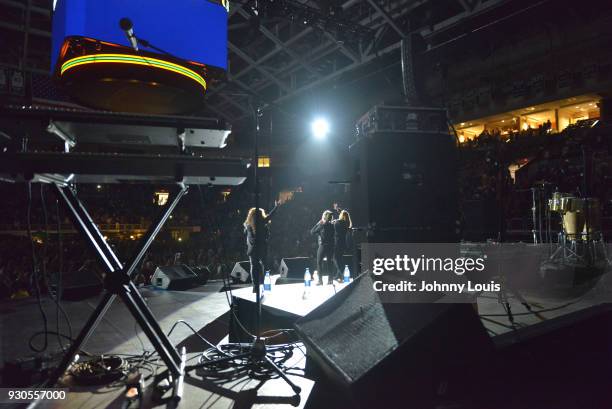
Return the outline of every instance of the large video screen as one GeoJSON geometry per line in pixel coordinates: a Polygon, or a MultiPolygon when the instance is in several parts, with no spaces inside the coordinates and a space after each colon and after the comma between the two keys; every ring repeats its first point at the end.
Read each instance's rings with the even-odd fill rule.
{"type": "MultiPolygon", "coordinates": [[[[54,11],[52,37],[53,49],[51,70],[55,68],[64,39],[69,36],[82,36],[121,45],[130,46],[126,36],[119,26],[120,18],[128,18],[133,22],[134,32],[136,36],[165,51],[179,58],[223,69],[227,69],[227,25],[228,13],[226,7],[220,2],[204,0],[58,0],[54,11]]],[[[148,51],[155,51],[143,48],[148,51]]]]}

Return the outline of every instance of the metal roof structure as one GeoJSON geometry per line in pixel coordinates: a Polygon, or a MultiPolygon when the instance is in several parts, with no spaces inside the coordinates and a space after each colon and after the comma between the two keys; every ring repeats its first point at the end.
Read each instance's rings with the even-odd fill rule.
{"type": "MultiPolygon", "coordinates": [[[[248,97],[275,104],[283,103],[331,82],[358,69],[366,68],[374,60],[400,48],[400,40],[408,34],[418,32],[426,39],[438,32],[446,30],[471,17],[513,0],[348,0],[340,4],[329,0],[253,0],[245,3],[230,3],[228,32],[229,67],[226,80],[213,85],[208,92],[206,109],[234,123],[252,114],[248,97]]],[[[0,0],[0,64],[42,73],[49,72],[51,19],[53,0],[0,0]]]]}

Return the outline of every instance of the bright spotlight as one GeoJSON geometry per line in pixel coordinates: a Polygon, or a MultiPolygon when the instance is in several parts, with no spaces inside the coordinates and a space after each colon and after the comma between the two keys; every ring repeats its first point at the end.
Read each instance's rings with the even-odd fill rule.
{"type": "Polygon", "coordinates": [[[329,124],[326,119],[321,118],[319,118],[312,122],[311,126],[312,132],[315,138],[320,139],[322,139],[326,137],[329,132],[330,128],[329,124]]]}

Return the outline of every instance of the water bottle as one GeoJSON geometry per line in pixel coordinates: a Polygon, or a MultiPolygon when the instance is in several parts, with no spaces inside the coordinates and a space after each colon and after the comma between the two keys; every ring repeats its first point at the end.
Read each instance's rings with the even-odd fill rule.
{"type": "Polygon", "coordinates": [[[313,283],[315,286],[318,285],[319,281],[319,277],[318,272],[317,270],[314,270],[312,278],[313,283]]]}
{"type": "Polygon", "coordinates": [[[302,299],[306,300],[309,296],[310,289],[311,283],[311,275],[309,269],[310,268],[306,268],[304,276],[304,290],[303,294],[302,299]]]}
{"type": "Polygon", "coordinates": [[[264,291],[270,292],[271,290],[272,285],[271,281],[270,272],[269,270],[265,272],[264,283],[264,291]]]}
{"type": "Polygon", "coordinates": [[[311,279],[312,281],[311,272],[310,274],[309,268],[306,268],[304,276],[304,284],[306,288],[309,288],[311,285],[311,279]]]}
{"type": "Polygon", "coordinates": [[[345,265],[344,271],[343,274],[343,282],[345,283],[349,283],[350,281],[350,272],[348,266],[349,265],[345,265]]]}

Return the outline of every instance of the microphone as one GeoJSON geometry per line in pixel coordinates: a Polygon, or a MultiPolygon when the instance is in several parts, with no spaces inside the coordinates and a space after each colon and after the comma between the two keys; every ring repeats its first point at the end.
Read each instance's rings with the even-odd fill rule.
{"type": "Polygon", "coordinates": [[[120,19],[119,24],[120,28],[124,31],[132,47],[135,51],[139,51],[138,46],[138,41],[135,35],[134,36],[133,24],[131,20],[125,17],[120,19]]]}

